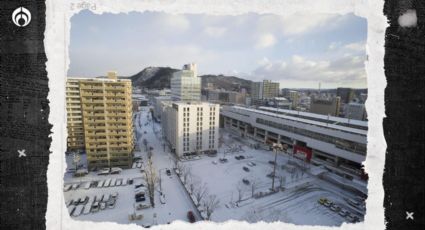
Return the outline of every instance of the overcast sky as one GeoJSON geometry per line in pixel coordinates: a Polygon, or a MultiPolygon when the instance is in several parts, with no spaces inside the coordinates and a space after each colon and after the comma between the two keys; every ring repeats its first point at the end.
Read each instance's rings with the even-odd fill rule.
{"type": "Polygon", "coordinates": [[[346,15],[298,15],[285,16],[249,14],[238,16],[179,15],[151,12],[141,13],[96,15],[88,11],[84,11],[71,18],[70,68],[68,74],[70,76],[94,77],[103,75],[110,70],[116,70],[120,76],[130,76],[149,66],[167,66],[180,69],[184,63],[197,62],[199,74],[218,74],[233,75],[256,81],[264,79],[279,81],[281,88],[317,88],[320,81],[323,88],[345,87],[366,88],[366,76],[364,66],[367,31],[367,20],[350,14],[346,15]]]}

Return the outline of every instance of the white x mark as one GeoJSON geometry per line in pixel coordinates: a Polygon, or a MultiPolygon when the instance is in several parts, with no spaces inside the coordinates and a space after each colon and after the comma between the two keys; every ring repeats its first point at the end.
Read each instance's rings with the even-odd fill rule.
{"type": "Polygon", "coordinates": [[[21,150],[18,150],[19,156],[19,157],[23,157],[21,156],[26,157],[25,150],[25,149],[21,150]]]}
{"type": "Polygon", "coordinates": [[[414,216],[413,218],[414,212],[407,212],[406,210],[406,216],[407,214],[406,219],[406,220],[409,219],[414,220],[414,216]]]}

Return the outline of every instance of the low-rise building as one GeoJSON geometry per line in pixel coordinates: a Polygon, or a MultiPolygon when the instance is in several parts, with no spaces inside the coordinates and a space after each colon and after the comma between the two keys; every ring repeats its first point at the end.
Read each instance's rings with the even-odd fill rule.
{"type": "Polygon", "coordinates": [[[255,109],[237,106],[222,106],[220,113],[223,120],[223,127],[230,130],[245,138],[249,138],[267,144],[271,145],[275,143],[287,145],[291,150],[288,154],[292,154],[296,157],[304,159],[313,163],[327,166],[331,169],[344,174],[350,177],[356,176],[360,177],[364,176],[362,169],[362,163],[366,157],[367,133],[367,122],[347,119],[291,110],[285,110],[267,107],[259,107],[259,109],[255,109]]]}
{"type": "Polygon", "coordinates": [[[340,108],[340,97],[334,97],[330,99],[326,98],[317,98],[313,97],[311,100],[310,105],[310,112],[318,114],[334,116],[339,116],[340,108]]]}

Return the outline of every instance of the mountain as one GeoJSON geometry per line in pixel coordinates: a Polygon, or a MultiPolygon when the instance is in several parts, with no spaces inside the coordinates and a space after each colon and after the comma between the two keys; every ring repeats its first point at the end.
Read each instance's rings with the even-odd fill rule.
{"type": "Polygon", "coordinates": [[[146,88],[151,89],[155,89],[170,88],[170,80],[174,72],[179,71],[178,69],[175,69],[167,67],[147,67],[138,73],[134,75],[129,77],[132,81],[133,86],[137,86],[146,88]]]}
{"type": "MultiPolygon", "coordinates": [[[[157,89],[170,88],[170,80],[174,72],[178,71],[180,70],[167,67],[147,67],[138,73],[127,78],[132,79],[132,84],[139,87],[151,89],[157,89]]],[[[240,78],[234,76],[214,75],[202,75],[202,88],[206,87],[208,83],[212,83],[217,88],[221,88],[227,90],[233,91],[237,91],[242,88],[246,88],[248,92],[250,91],[251,81],[240,78]]]]}

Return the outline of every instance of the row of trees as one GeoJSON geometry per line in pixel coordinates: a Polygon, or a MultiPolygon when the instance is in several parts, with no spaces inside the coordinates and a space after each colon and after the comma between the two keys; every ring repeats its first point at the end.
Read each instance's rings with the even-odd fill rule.
{"type": "Polygon", "coordinates": [[[209,194],[209,190],[206,184],[200,181],[195,179],[193,175],[190,167],[185,166],[176,160],[175,159],[174,165],[177,171],[181,178],[184,185],[188,190],[189,194],[194,198],[195,205],[199,208],[199,207],[203,207],[206,215],[206,220],[210,220],[211,216],[216,209],[220,206],[220,202],[216,195],[212,194],[209,194]]]}

